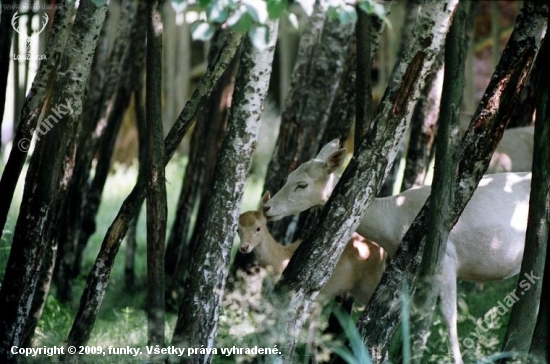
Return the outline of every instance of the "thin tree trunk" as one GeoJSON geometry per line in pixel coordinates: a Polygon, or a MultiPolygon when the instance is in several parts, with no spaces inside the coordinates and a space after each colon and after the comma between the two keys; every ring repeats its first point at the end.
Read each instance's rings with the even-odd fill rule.
{"type": "MultiPolygon", "coordinates": [[[[167,282],[167,292],[168,304],[180,301],[181,287],[185,279],[185,273],[189,265],[190,247],[188,234],[193,228],[191,221],[197,207],[209,193],[217,157],[226,128],[227,118],[233,92],[235,75],[237,68],[237,58],[235,57],[217,84],[208,103],[198,118],[191,140],[189,157],[179,198],[175,217],[167,245],[165,258],[167,282]],[[203,146],[209,146],[206,150],[203,146]]],[[[218,32],[213,39],[210,49],[209,59],[214,58],[225,35],[223,32],[218,32]]]]}
{"type": "MultiPolygon", "coordinates": [[[[89,275],[80,301],[80,305],[67,340],[69,345],[79,346],[87,344],[96,317],[101,305],[112,267],[122,240],[126,234],[130,221],[136,217],[145,197],[145,180],[142,174],[131,192],[122,204],[117,216],[109,228],[107,232],[95,262],[89,275]]],[[[236,51],[240,42],[241,36],[229,31],[228,37],[217,58],[215,63],[209,65],[207,72],[196,88],[192,96],[180,114],[177,120],[164,141],[165,155],[164,163],[167,164],[176,150],[179,144],[191,125],[197,113],[204,105],[209,97],[214,86],[228,66],[236,51]]]]}
{"type": "MultiPolygon", "coordinates": [[[[144,2],[139,2],[137,10],[131,0],[126,2],[123,14],[128,16],[128,21],[133,21],[133,26],[129,25],[120,30],[118,39],[124,51],[121,55],[114,57],[109,73],[115,83],[107,82],[104,92],[101,112],[94,130],[91,135],[91,144],[89,148],[83,148],[83,153],[86,153],[86,162],[90,167],[94,154],[96,155],[96,166],[93,178],[81,187],[85,192],[78,215],[80,227],[78,230],[72,270],[74,278],[80,273],[83,253],[91,236],[96,230],[95,220],[98,212],[104,187],[110,171],[112,158],[118,134],[123,121],[124,115],[130,103],[132,91],[141,86],[143,64],[145,57],[145,23],[146,6],[144,2]],[[130,29],[129,41],[124,42],[124,37],[130,29]],[[115,86],[116,92],[112,93],[115,86]]],[[[88,180],[90,175],[90,168],[84,170],[88,180]]],[[[76,185],[75,190],[79,191],[76,185]]]]}
{"type": "Polygon", "coordinates": [[[420,15],[413,39],[394,71],[391,82],[379,107],[379,111],[367,132],[355,156],[351,161],[323,211],[318,227],[313,234],[307,237],[294,254],[275,289],[279,293],[283,293],[287,290],[291,290],[291,297],[282,319],[282,329],[286,336],[283,340],[283,356],[285,360],[291,360],[303,323],[309,315],[313,303],[319,291],[327,281],[347,242],[357,227],[368,205],[382,184],[394,161],[400,140],[402,139],[420,91],[426,82],[426,78],[437,55],[441,50],[453,13],[458,1],[444,3],[427,2],[420,15]]]}
{"type": "MultiPolygon", "coordinates": [[[[0,19],[0,157],[2,154],[2,124],[5,107],[6,95],[9,71],[9,67],[11,60],[10,52],[12,43],[13,27],[11,23],[12,18],[19,1],[13,1],[12,6],[7,6],[2,8],[2,13],[0,19]]],[[[0,237],[3,227],[3,223],[0,226],[0,237]]]]}
{"type": "MultiPolygon", "coordinates": [[[[550,255],[547,250],[541,297],[536,324],[531,342],[530,353],[539,357],[547,363],[550,363],[550,332],[549,323],[550,319],[549,310],[549,303],[547,299],[545,299],[550,293],[550,255]]],[[[547,247],[550,242],[550,235],[547,241],[547,247]]]]}
{"type": "Polygon", "coordinates": [[[21,340],[22,344],[21,347],[30,347],[34,346],[32,341],[35,333],[36,328],[43,312],[50,289],[57,253],[57,244],[51,241],[45,252],[41,267],[39,278],[34,293],[32,304],[24,331],[24,334],[21,340]]]}
{"type": "MultiPolygon", "coordinates": [[[[143,95],[142,91],[143,87],[143,75],[141,71],[138,80],[134,86],[134,102],[136,125],[138,136],[138,147],[139,175],[145,174],[145,169],[147,162],[147,148],[146,150],[147,138],[146,131],[147,127],[145,111],[145,107],[143,101],[143,95]]],[[[129,224],[128,233],[126,237],[125,272],[125,280],[126,288],[129,292],[133,292],[136,287],[135,281],[136,277],[135,270],[135,252],[137,245],[137,225],[139,217],[139,212],[141,208],[139,207],[136,215],[129,224]]]]}
{"type": "MultiPolygon", "coordinates": [[[[85,207],[88,182],[90,177],[93,157],[97,150],[97,144],[100,137],[96,131],[111,132],[114,140],[131,96],[131,83],[136,80],[142,66],[140,54],[143,54],[143,43],[139,40],[144,38],[143,24],[138,15],[141,9],[136,1],[128,0],[123,5],[116,39],[113,45],[113,50],[107,62],[105,53],[100,53],[96,59],[97,69],[103,69],[108,63],[107,72],[99,72],[98,79],[94,81],[95,73],[91,83],[93,93],[86,97],[85,110],[90,110],[90,115],[85,115],[83,119],[76,156],[75,171],[69,182],[69,196],[67,205],[62,218],[65,222],[63,231],[59,234],[58,261],[55,274],[55,280],[57,287],[57,298],[62,301],[69,301],[72,297],[72,288],[73,280],[79,275],[82,252],[85,246],[79,245],[80,237],[80,229],[83,217],[81,212],[86,211],[85,207]],[[112,123],[117,126],[111,128],[112,123]]],[[[102,173],[102,164],[96,168],[96,175],[106,177],[106,173],[102,173]]],[[[100,37],[101,43],[101,51],[105,52],[105,40],[100,37]]],[[[107,37],[106,27],[104,24],[101,35],[107,37]]],[[[110,165],[110,154],[106,164],[110,165]]]]}
{"type": "Polygon", "coordinates": [[[162,113],[162,40],[163,27],[159,7],[159,0],[148,2],[147,20],[146,105],[147,131],[147,186],[146,192],[147,232],[147,306],[148,328],[148,345],[156,345],[161,346],[165,344],[164,331],[164,317],[165,313],[164,292],[164,249],[167,221],[167,201],[165,180],[163,134],[162,113]]]}
{"type": "MultiPolygon", "coordinates": [[[[503,55],[462,142],[461,158],[458,171],[459,179],[452,219],[454,225],[488,166],[492,153],[500,140],[506,124],[533,62],[540,45],[540,36],[546,25],[547,7],[534,5],[532,1],[526,1],[522,12],[517,21],[516,27],[504,51],[503,55]]],[[[387,359],[387,349],[399,322],[399,299],[393,300],[405,276],[414,276],[420,262],[421,246],[420,242],[425,234],[429,199],[426,203],[409,229],[385,273],[369,304],[358,322],[358,328],[376,364],[387,359]]]]}
{"type": "MultiPolygon", "coordinates": [[[[537,311],[541,302],[542,280],[546,260],[550,223],[550,147],[547,143],[550,139],[550,122],[548,106],[550,90],[549,86],[550,74],[547,67],[543,67],[542,74],[539,80],[539,93],[534,140],[532,177],[529,210],[528,225],[526,235],[525,246],[519,280],[518,281],[517,292],[521,292],[521,300],[517,301],[513,306],[504,341],[503,351],[528,352],[530,347],[537,318],[533,313],[537,311]],[[526,276],[536,277],[527,290],[522,282],[526,276]]],[[[536,62],[541,65],[547,65],[550,60],[550,45],[547,38],[542,47],[536,62]]],[[[502,363],[508,361],[502,359],[502,363]]]]}
{"type": "Polygon", "coordinates": [[[357,50],[356,59],[356,102],[355,125],[354,145],[359,146],[369,124],[372,120],[373,110],[371,75],[372,66],[371,47],[371,41],[370,43],[372,29],[371,24],[371,16],[361,9],[359,5],[355,5],[358,17],[355,30],[356,34],[356,46],[357,50]]]}
{"type": "MultiPolygon", "coordinates": [[[[342,73],[353,28],[351,24],[342,24],[336,19],[325,19],[326,15],[321,5],[316,1],[313,13],[310,17],[300,41],[299,52],[292,78],[291,88],[283,110],[281,124],[278,138],[273,156],[269,164],[265,179],[264,190],[269,191],[278,191],[284,183],[287,175],[299,165],[315,155],[323,132],[328,122],[329,111],[334,99],[342,73]]],[[[271,224],[270,231],[275,239],[285,245],[293,241],[294,235],[293,229],[287,232],[287,225],[290,218],[271,224]]]]}
{"type": "MultiPolygon", "coordinates": [[[[245,38],[238,72],[227,134],[223,142],[215,174],[211,195],[208,201],[203,215],[199,217],[199,234],[194,243],[195,249],[185,286],[185,294],[179,312],[172,343],[176,347],[193,348],[213,348],[229,264],[229,259],[237,224],[244,185],[251,163],[252,155],[259,133],[260,119],[265,103],[271,72],[277,32],[277,23],[272,21],[269,27],[269,46],[264,50],[255,49],[249,38],[245,38]]],[[[210,363],[213,358],[212,353],[197,355],[190,357],[174,357],[169,359],[184,363],[210,363]]]]}
{"type": "MultiPolygon", "coordinates": [[[[57,71],[61,57],[63,56],[67,40],[71,29],[70,25],[76,11],[74,0],[66,0],[60,4],[56,11],[46,53],[46,60],[41,62],[30,90],[21,111],[21,116],[13,141],[14,146],[11,150],[0,181],[0,191],[2,191],[2,198],[0,202],[0,238],[4,228],[17,183],[27,155],[39,117],[44,106],[57,71]]],[[[41,139],[44,134],[39,135],[41,139]]]]}
{"type": "Polygon", "coordinates": [[[459,4],[445,43],[445,71],[441,104],[440,119],[437,140],[437,151],[434,170],[434,178],[432,186],[430,212],[427,223],[428,227],[422,261],[419,272],[419,285],[412,302],[411,325],[411,346],[415,348],[413,362],[420,363],[429,337],[432,319],[440,289],[443,261],[447,247],[448,237],[452,227],[451,220],[446,217],[452,215],[453,199],[456,192],[455,182],[460,150],[460,109],[462,102],[465,80],[465,68],[466,44],[464,35],[469,3],[462,0],[459,4]]]}
{"type": "Polygon", "coordinates": [[[74,154],[79,119],[82,113],[82,100],[89,75],[98,35],[108,6],[96,6],[92,1],[81,1],[67,44],[67,48],[62,65],[63,69],[58,72],[53,88],[55,92],[52,96],[47,119],[43,121],[42,129],[47,133],[38,143],[38,147],[31,160],[25,183],[25,190],[4,279],[0,292],[0,301],[5,303],[0,314],[0,360],[11,363],[15,358],[10,349],[14,345],[19,346],[28,317],[35,288],[38,280],[43,254],[56,229],[57,219],[65,201],[67,190],[64,182],[71,176],[74,166],[71,158],[74,154]],[[48,121],[60,124],[47,124],[48,121]]]}

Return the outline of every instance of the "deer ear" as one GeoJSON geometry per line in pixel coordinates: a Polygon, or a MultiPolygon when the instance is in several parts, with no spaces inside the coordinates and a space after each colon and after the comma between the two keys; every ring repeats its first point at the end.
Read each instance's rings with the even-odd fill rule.
{"type": "Polygon", "coordinates": [[[263,207],[270,199],[270,192],[268,191],[266,191],[263,195],[259,204],[258,209],[259,211],[263,211],[263,207]]]}
{"type": "Polygon", "coordinates": [[[325,164],[329,173],[332,173],[343,165],[345,159],[346,153],[346,149],[342,148],[331,154],[330,154],[326,160],[325,164]]]}
{"type": "Polygon", "coordinates": [[[315,159],[319,159],[325,161],[326,161],[329,156],[333,153],[339,149],[340,143],[339,139],[335,139],[325,145],[318,154],[315,159]]]}

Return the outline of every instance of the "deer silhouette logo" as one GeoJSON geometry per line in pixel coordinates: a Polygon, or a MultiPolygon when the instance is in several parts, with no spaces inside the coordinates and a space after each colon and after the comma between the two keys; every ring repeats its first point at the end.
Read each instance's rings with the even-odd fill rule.
{"type": "MultiPolygon", "coordinates": [[[[20,16],[18,10],[13,15],[11,24],[14,30],[21,35],[26,37],[26,55],[25,59],[30,59],[30,47],[31,37],[35,35],[40,34],[45,28],[48,23],[49,19],[48,14],[44,13],[41,24],[39,29],[32,28],[32,32],[29,36],[24,30],[20,29],[18,22],[20,16]]],[[[31,20],[29,17],[28,21],[30,22],[31,20]]]]}

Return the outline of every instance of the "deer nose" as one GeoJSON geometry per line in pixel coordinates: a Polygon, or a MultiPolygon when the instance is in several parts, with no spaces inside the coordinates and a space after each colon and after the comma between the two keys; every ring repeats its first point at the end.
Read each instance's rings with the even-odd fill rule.
{"type": "Polygon", "coordinates": [[[270,210],[270,206],[264,206],[263,208],[264,212],[268,212],[270,210]]]}

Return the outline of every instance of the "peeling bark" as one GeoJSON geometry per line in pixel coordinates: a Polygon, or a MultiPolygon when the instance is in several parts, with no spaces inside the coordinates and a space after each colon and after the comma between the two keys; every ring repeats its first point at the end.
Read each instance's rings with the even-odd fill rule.
{"type": "MultiPolygon", "coordinates": [[[[277,32],[277,22],[270,22],[270,40],[265,50],[256,50],[249,39],[245,38],[236,81],[233,103],[229,118],[228,130],[223,142],[213,182],[212,191],[203,214],[199,216],[198,234],[193,244],[195,248],[184,290],[185,294],[180,308],[172,342],[175,346],[184,348],[199,347],[213,348],[229,265],[229,260],[238,219],[245,181],[251,164],[252,154],[258,138],[261,116],[265,103],[271,72],[277,32]]],[[[191,357],[171,357],[171,361],[185,363],[211,363],[213,354],[202,354],[191,357]]]]}
{"type": "Polygon", "coordinates": [[[312,235],[308,236],[295,253],[275,290],[279,293],[291,290],[291,298],[283,322],[284,332],[288,333],[282,348],[285,360],[291,360],[299,333],[310,312],[312,303],[330,275],[344,248],[347,241],[359,224],[360,219],[389,172],[420,92],[424,85],[429,71],[443,44],[453,13],[458,1],[451,1],[443,3],[427,2],[423,8],[416,27],[414,39],[410,44],[394,71],[391,82],[381,102],[379,109],[360,146],[355,158],[351,161],[332,195],[322,212],[319,224],[312,235]]]}
{"type": "MultiPolygon", "coordinates": [[[[492,153],[500,140],[520,92],[539,48],[548,13],[548,7],[535,5],[532,1],[526,1],[515,28],[498,65],[462,142],[461,157],[458,170],[457,192],[454,197],[452,223],[453,227],[473,192],[488,166],[492,153]]],[[[419,266],[422,247],[420,243],[426,231],[426,224],[429,201],[428,200],[407,232],[397,252],[386,271],[368,306],[358,321],[358,328],[375,362],[387,361],[387,349],[398,325],[400,300],[397,294],[400,290],[401,283],[406,276],[414,276],[419,266]]],[[[410,284],[412,290],[415,284],[410,284]]]]}
{"type": "Polygon", "coordinates": [[[0,315],[0,361],[11,362],[16,359],[9,349],[14,345],[19,346],[27,320],[35,288],[38,280],[43,254],[56,229],[58,213],[63,207],[67,192],[66,182],[72,174],[74,167],[72,157],[74,153],[79,120],[82,113],[82,100],[89,75],[98,35],[105,17],[107,6],[96,6],[92,1],[81,1],[67,44],[67,48],[61,66],[54,83],[51,99],[42,128],[49,128],[39,141],[30,163],[26,178],[24,194],[4,279],[0,292],[0,301],[4,303],[0,315]],[[46,120],[53,124],[47,125],[46,120]]]}
{"type": "MultiPolygon", "coordinates": [[[[145,197],[145,182],[144,175],[140,175],[136,184],[123,203],[115,219],[109,228],[103,240],[99,253],[88,277],[76,316],[67,340],[69,345],[77,346],[86,344],[88,340],[103,299],[113,264],[123,239],[127,231],[130,221],[136,217],[145,197]]],[[[188,130],[197,114],[209,97],[213,88],[231,61],[239,45],[241,36],[230,31],[225,43],[218,55],[209,66],[205,75],[201,80],[164,141],[164,160],[165,166],[173,155],[177,147],[188,130]]]]}

